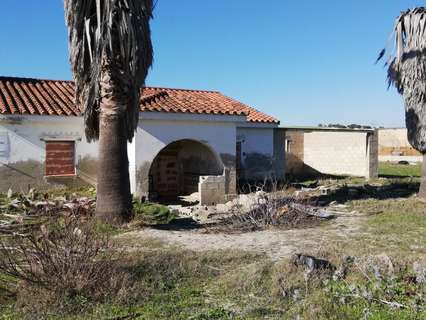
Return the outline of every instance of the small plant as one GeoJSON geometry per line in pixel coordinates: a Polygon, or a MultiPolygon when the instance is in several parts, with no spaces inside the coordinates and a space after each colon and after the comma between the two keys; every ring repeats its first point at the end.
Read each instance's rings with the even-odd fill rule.
{"type": "Polygon", "coordinates": [[[166,206],[159,204],[146,202],[144,203],[137,201],[135,201],[133,206],[135,215],[137,219],[141,219],[145,224],[167,224],[174,220],[177,216],[175,213],[171,212],[169,208],[166,206]]]}

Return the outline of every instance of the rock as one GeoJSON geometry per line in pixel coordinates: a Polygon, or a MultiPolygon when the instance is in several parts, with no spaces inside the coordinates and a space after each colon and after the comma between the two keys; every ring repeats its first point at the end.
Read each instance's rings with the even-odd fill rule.
{"type": "Polygon", "coordinates": [[[302,266],[308,269],[313,270],[327,270],[332,271],[336,270],[336,267],[332,265],[329,261],[311,256],[302,254],[295,254],[292,258],[293,263],[297,266],[302,266]]]}
{"type": "Polygon", "coordinates": [[[330,195],[331,193],[331,189],[327,187],[323,186],[320,186],[319,188],[321,196],[322,195],[330,195]]]}
{"type": "Polygon", "coordinates": [[[255,194],[243,194],[239,196],[237,200],[237,205],[241,206],[242,211],[248,211],[252,209],[257,205],[258,205],[258,200],[255,194]]]}
{"type": "Polygon", "coordinates": [[[345,255],[347,256],[344,256],[342,260],[343,260],[343,264],[348,266],[349,265],[353,263],[353,261],[354,263],[356,258],[353,256],[345,255]]]}
{"type": "Polygon", "coordinates": [[[254,194],[258,197],[266,197],[267,195],[268,194],[264,191],[260,190],[261,191],[258,191],[254,194]]]}
{"type": "Polygon", "coordinates": [[[387,275],[389,276],[394,275],[395,270],[394,269],[394,265],[391,260],[389,256],[383,253],[378,256],[378,258],[381,263],[386,270],[387,275]]]}
{"type": "Polygon", "coordinates": [[[228,205],[224,204],[217,204],[215,210],[219,213],[227,213],[229,211],[230,207],[228,205]]]}
{"type": "Polygon", "coordinates": [[[424,262],[414,262],[413,265],[413,270],[415,274],[416,278],[416,282],[419,284],[426,284],[426,263],[424,262]]]}
{"type": "Polygon", "coordinates": [[[341,280],[345,278],[347,273],[347,268],[345,266],[341,266],[334,272],[333,277],[332,277],[334,281],[336,281],[341,280]]]}
{"type": "Polygon", "coordinates": [[[293,196],[297,198],[298,197],[302,194],[303,194],[303,191],[297,190],[295,192],[294,190],[293,196]]]}
{"type": "Polygon", "coordinates": [[[302,296],[301,291],[299,289],[295,289],[293,292],[292,297],[293,301],[296,302],[300,300],[301,300],[302,296]]]}

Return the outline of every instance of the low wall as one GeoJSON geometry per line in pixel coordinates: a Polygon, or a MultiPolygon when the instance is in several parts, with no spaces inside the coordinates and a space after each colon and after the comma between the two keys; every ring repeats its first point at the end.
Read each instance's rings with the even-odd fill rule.
{"type": "Polygon", "coordinates": [[[201,205],[214,205],[225,202],[226,186],[226,180],[225,176],[200,176],[198,188],[199,192],[199,201],[201,205]]]}
{"type": "Polygon", "coordinates": [[[322,174],[331,175],[339,175],[362,176],[369,178],[374,178],[378,176],[377,135],[376,131],[342,130],[324,130],[302,129],[290,129],[286,131],[286,173],[298,176],[309,176],[322,174]]]}
{"type": "Polygon", "coordinates": [[[422,162],[423,158],[420,152],[416,150],[409,144],[407,136],[407,128],[390,128],[388,129],[378,129],[379,143],[379,161],[385,161],[396,162],[400,161],[417,162],[422,162]]]}

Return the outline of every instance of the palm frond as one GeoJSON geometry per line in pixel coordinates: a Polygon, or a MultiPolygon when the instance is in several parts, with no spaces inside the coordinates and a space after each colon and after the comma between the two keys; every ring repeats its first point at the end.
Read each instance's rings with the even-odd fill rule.
{"type": "Polygon", "coordinates": [[[101,92],[99,84],[103,77],[107,77],[121,90],[112,93],[125,102],[121,109],[125,114],[127,135],[128,141],[132,140],[139,116],[139,102],[140,88],[145,85],[145,79],[152,63],[153,57],[149,22],[152,17],[153,5],[153,0],[64,0],[65,15],[66,23],[68,27],[70,60],[76,87],[76,104],[84,114],[86,130],[86,136],[89,141],[97,139],[99,135],[99,111],[101,95],[110,93],[101,92]]]}
{"type": "MultiPolygon", "coordinates": [[[[388,70],[388,80],[389,86],[394,85],[400,94],[404,97],[406,113],[406,124],[408,131],[408,138],[411,145],[422,153],[426,153],[426,7],[418,7],[404,12],[397,18],[394,30],[395,49],[391,54],[387,62],[388,70]]],[[[384,56],[385,52],[379,55],[380,58],[384,56]]]]}

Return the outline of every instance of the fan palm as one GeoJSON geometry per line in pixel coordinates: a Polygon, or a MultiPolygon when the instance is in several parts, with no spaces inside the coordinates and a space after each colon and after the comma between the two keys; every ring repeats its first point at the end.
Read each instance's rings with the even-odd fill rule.
{"type": "MultiPolygon", "coordinates": [[[[420,7],[405,11],[397,18],[394,32],[395,36],[395,50],[391,55],[387,63],[388,67],[388,77],[389,85],[394,85],[403,97],[405,103],[406,125],[408,133],[408,139],[411,145],[417,150],[423,154],[423,165],[421,183],[419,194],[420,197],[426,197],[426,8],[420,7]]],[[[379,60],[383,57],[385,53],[385,49],[380,53],[379,60]]]]}
{"type": "Polygon", "coordinates": [[[152,16],[153,4],[152,0],[64,0],[65,18],[68,29],[70,60],[75,82],[76,103],[84,115],[86,137],[88,141],[99,140],[99,155],[98,159],[96,215],[112,222],[120,222],[128,219],[131,214],[131,198],[128,167],[127,142],[132,141],[139,117],[139,96],[152,61],[152,48],[149,22],[152,16]]]}

